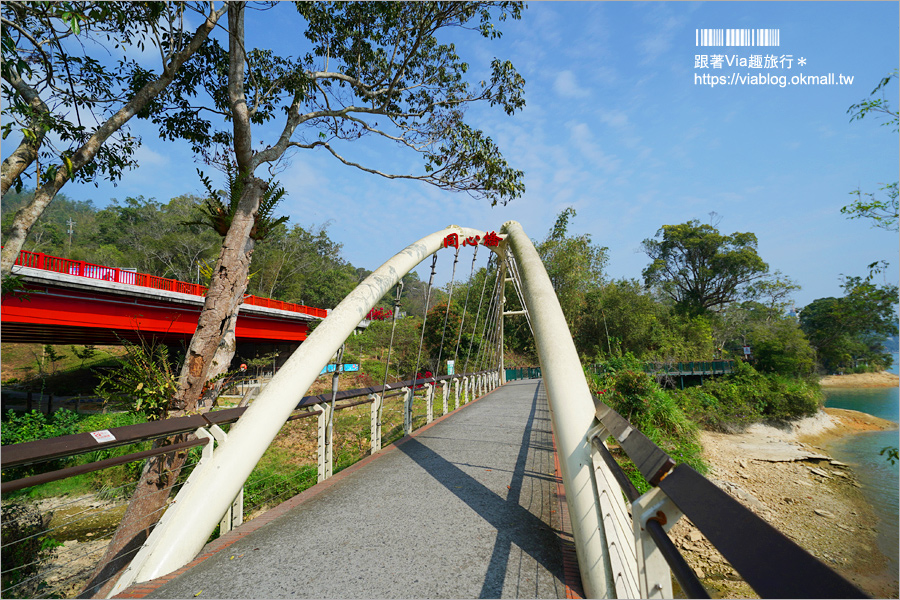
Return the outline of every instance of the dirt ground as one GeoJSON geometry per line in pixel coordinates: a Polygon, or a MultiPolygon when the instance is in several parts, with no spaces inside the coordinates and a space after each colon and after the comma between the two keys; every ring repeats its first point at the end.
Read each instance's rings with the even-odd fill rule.
{"type": "MultiPolygon", "coordinates": [[[[709,478],[748,508],[873,597],[898,598],[897,573],[888,573],[888,560],[877,550],[877,531],[872,525],[876,520],[871,508],[863,497],[856,477],[847,466],[828,457],[821,447],[828,439],[859,431],[896,428],[896,424],[860,412],[827,408],[816,415],[781,429],[763,425],[754,425],[743,434],[701,433],[705,457],[712,468],[709,478]]],[[[696,528],[686,519],[681,519],[669,533],[714,598],[754,598],[758,597],[696,528]]]]}

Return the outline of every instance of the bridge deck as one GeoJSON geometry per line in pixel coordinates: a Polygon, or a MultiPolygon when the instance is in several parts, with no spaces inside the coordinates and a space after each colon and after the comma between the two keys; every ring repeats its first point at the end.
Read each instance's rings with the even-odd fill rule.
{"type": "Polygon", "coordinates": [[[272,512],[283,513],[261,526],[254,520],[210,545],[195,562],[168,578],[135,587],[123,594],[132,597],[185,598],[197,597],[232,598],[443,598],[566,598],[562,545],[570,537],[561,533],[550,420],[542,385],[537,380],[515,381],[474,402],[279,507],[272,512]]]}

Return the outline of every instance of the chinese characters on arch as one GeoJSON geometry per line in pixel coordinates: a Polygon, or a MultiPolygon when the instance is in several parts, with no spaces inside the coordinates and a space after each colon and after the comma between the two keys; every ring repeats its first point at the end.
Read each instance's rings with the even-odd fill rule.
{"type": "MultiPolygon", "coordinates": [[[[478,235],[466,237],[462,238],[461,246],[476,246],[481,242],[484,246],[493,247],[498,247],[502,239],[493,231],[485,233],[484,239],[478,235]]],[[[443,243],[443,248],[451,247],[460,248],[460,236],[456,233],[451,233],[444,238],[443,243]]]]}

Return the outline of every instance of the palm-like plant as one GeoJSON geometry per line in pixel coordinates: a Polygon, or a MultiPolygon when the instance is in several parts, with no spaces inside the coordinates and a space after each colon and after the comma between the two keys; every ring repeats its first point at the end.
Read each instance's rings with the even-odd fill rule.
{"type": "MultiPolygon", "coordinates": [[[[236,167],[227,163],[226,172],[228,191],[214,190],[211,180],[198,170],[200,178],[208,193],[203,204],[198,208],[200,220],[185,223],[185,224],[206,226],[211,228],[224,238],[229,230],[243,192],[245,175],[236,173],[236,167]],[[222,200],[227,196],[228,200],[227,205],[222,200]]],[[[255,241],[264,240],[274,228],[288,220],[288,216],[282,216],[276,219],[272,215],[276,206],[286,194],[286,190],[277,182],[270,180],[267,184],[265,193],[261,199],[250,237],[255,241]]]]}

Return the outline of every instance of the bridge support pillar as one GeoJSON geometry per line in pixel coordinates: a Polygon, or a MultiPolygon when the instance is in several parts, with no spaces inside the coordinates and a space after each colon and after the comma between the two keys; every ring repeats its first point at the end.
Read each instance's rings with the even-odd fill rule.
{"type": "Polygon", "coordinates": [[[381,415],[383,403],[383,391],[381,395],[371,393],[368,397],[371,401],[370,429],[371,449],[370,453],[373,455],[381,450],[381,435],[382,431],[381,422],[381,415]]]}
{"type": "Polygon", "coordinates": [[[332,445],[333,429],[332,425],[333,411],[332,407],[328,402],[324,402],[318,405],[320,411],[318,415],[318,449],[317,453],[318,463],[318,477],[317,481],[320,482],[332,476],[333,466],[333,449],[332,445]]]}

